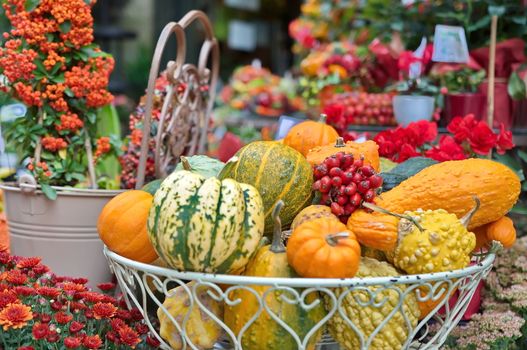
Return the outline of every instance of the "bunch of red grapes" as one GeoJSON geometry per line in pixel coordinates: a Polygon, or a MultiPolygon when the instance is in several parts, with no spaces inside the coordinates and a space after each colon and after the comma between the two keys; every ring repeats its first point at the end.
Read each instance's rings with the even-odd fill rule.
{"type": "Polygon", "coordinates": [[[332,116],[328,115],[328,122],[337,125],[343,129],[346,129],[348,125],[395,125],[396,121],[393,113],[392,102],[393,94],[381,93],[377,94],[373,93],[357,92],[350,92],[334,95],[325,105],[330,106],[335,105],[342,106],[343,110],[342,114],[338,116],[332,116]]]}
{"type": "Polygon", "coordinates": [[[319,203],[325,205],[330,206],[332,213],[338,217],[342,222],[346,223],[349,217],[354,211],[360,207],[363,201],[369,202],[373,202],[377,194],[378,189],[382,186],[383,179],[374,169],[371,165],[364,164],[364,159],[354,159],[354,155],[340,152],[325,159],[323,163],[314,167],[314,173],[315,181],[313,185],[313,189],[321,194],[319,203]]]}

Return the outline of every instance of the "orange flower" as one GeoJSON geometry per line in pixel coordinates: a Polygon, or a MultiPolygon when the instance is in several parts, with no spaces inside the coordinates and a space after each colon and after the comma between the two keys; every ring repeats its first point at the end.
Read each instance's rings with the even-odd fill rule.
{"type": "Polygon", "coordinates": [[[5,332],[11,328],[14,329],[18,329],[24,327],[28,321],[32,320],[33,316],[31,309],[29,306],[22,304],[15,303],[11,303],[6,306],[0,313],[0,325],[2,325],[5,332]]]}
{"type": "Polygon", "coordinates": [[[133,330],[133,329],[126,325],[121,328],[120,328],[118,332],[120,340],[122,343],[127,345],[134,349],[137,344],[141,342],[141,340],[139,337],[138,333],[133,330]]]}
{"type": "Polygon", "coordinates": [[[41,262],[41,258],[37,257],[29,257],[27,258],[23,258],[18,262],[16,266],[21,269],[24,268],[32,268],[36,266],[41,262]]]}
{"type": "Polygon", "coordinates": [[[94,318],[97,319],[110,318],[114,316],[117,311],[117,307],[110,303],[104,303],[98,302],[100,303],[96,303],[93,307],[94,318]]]}

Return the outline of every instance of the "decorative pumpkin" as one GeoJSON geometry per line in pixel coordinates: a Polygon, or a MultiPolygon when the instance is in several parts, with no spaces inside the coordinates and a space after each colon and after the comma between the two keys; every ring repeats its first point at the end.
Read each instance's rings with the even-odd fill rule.
{"type": "Polygon", "coordinates": [[[262,200],[257,190],[250,185],[238,183],[231,179],[221,181],[214,177],[206,179],[198,174],[184,170],[174,172],[165,179],[156,193],[148,220],[148,229],[151,240],[157,253],[170,266],[178,270],[217,273],[229,273],[245,266],[255,251],[263,234],[264,222],[262,200]]]}
{"type": "Polygon", "coordinates": [[[291,230],[293,230],[300,225],[305,222],[320,218],[333,218],[338,219],[331,211],[330,207],[323,205],[310,205],[299,212],[294,219],[291,225],[291,230]]]}
{"type": "Polygon", "coordinates": [[[313,166],[320,164],[327,158],[339,152],[343,152],[347,154],[353,154],[354,158],[358,159],[364,156],[364,162],[366,165],[370,165],[378,172],[380,169],[380,160],[378,150],[378,144],[370,140],[362,143],[358,143],[350,141],[344,143],[344,139],[340,137],[336,139],[335,144],[327,144],[311,149],[306,156],[307,161],[313,166]]]}
{"type": "MultiPolygon", "coordinates": [[[[274,277],[297,277],[292,268],[288,265],[286,251],[281,238],[281,226],[279,214],[284,202],[279,201],[273,211],[276,222],[274,229],[273,243],[262,247],[248,264],[244,275],[249,276],[274,277]]],[[[275,321],[271,317],[265,309],[244,333],[241,338],[241,346],[244,350],[297,349],[297,343],[289,333],[275,321]]],[[[285,291],[275,291],[266,295],[266,304],[272,312],[291,327],[302,341],[307,334],[325,315],[325,311],[321,303],[307,311],[297,304],[290,304],[282,298],[290,295],[285,291]]],[[[241,330],[258,311],[261,306],[252,292],[237,288],[228,295],[230,300],[241,300],[238,304],[232,306],[226,305],[224,321],[237,337],[241,330]]],[[[314,350],[316,342],[320,341],[322,334],[322,329],[311,336],[307,349],[314,350]]],[[[261,297],[272,287],[260,285],[250,285],[249,287],[261,297]]],[[[306,296],[304,302],[308,305],[314,303],[319,297],[318,293],[312,292],[306,296]]]]}
{"type": "Polygon", "coordinates": [[[287,251],[288,262],[299,275],[303,277],[316,278],[352,278],[358,270],[361,254],[360,246],[352,232],[348,231],[345,225],[339,221],[332,218],[320,218],[305,222],[295,228],[291,236],[288,240],[287,251]]]}
{"type": "Polygon", "coordinates": [[[323,146],[335,142],[339,136],[337,132],[333,127],[326,124],[326,115],[323,113],[318,121],[312,121],[310,120],[302,122],[292,127],[287,134],[283,141],[284,144],[293,148],[305,156],[307,155],[310,150],[318,146],[323,146]]]}
{"type": "Polygon", "coordinates": [[[157,255],[148,237],[147,230],[147,220],[153,199],[152,195],[144,191],[136,190],[130,190],[119,194],[113,198],[104,206],[98,219],[97,228],[101,239],[110,250],[120,255],[133,260],[145,263],[149,263],[157,259],[157,255]]]}
{"type": "Polygon", "coordinates": [[[513,246],[516,240],[516,232],[513,221],[505,216],[491,223],[481,226],[474,230],[476,237],[476,244],[475,251],[476,251],[486,246],[494,240],[500,242],[505,248],[509,248],[513,246]]]}
{"type": "Polygon", "coordinates": [[[413,157],[399,164],[393,168],[389,171],[384,172],[380,174],[383,179],[382,191],[387,191],[392,189],[397,186],[402,182],[412,176],[413,176],[425,168],[438,163],[438,162],[432,159],[424,157],[413,157]]]}
{"type": "Polygon", "coordinates": [[[387,259],[386,255],[383,251],[376,249],[370,248],[366,246],[361,246],[361,256],[375,259],[379,261],[387,261],[387,259]]]}
{"type": "MultiPolygon", "coordinates": [[[[223,304],[216,301],[207,293],[208,289],[204,285],[195,287],[196,282],[192,281],[185,286],[187,287],[180,286],[169,291],[167,298],[163,301],[163,306],[174,319],[182,329],[185,318],[190,311],[189,317],[185,325],[185,331],[188,338],[194,347],[198,349],[211,349],[219,339],[223,333],[222,327],[203,311],[195,301],[191,310],[189,310],[191,304],[189,293],[193,293],[194,288],[197,288],[195,295],[204,307],[221,320],[223,316],[223,304]]],[[[169,343],[172,349],[178,350],[192,348],[187,341],[185,346],[178,330],[167,314],[159,307],[156,313],[160,323],[160,336],[169,343]]]]}
{"type": "MultiPolygon", "coordinates": [[[[510,210],[517,200],[520,192],[520,180],[513,171],[503,164],[485,159],[467,159],[458,161],[448,161],[430,166],[404,181],[390,191],[384,192],[376,201],[377,205],[391,212],[401,214],[406,211],[442,209],[460,218],[473,206],[473,195],[477,196],[481,202],[481,206],[472,219],[468,228],[470,230],[501,218],[510,210]]],[[[356,210],[350,217],[347,224],[349,229],[356,235],[359,242],[372,248],[388,251],[396,248],[398,219],[387,214],[381,213],[369,213],[364,210],[356,210]]]]}
{"type": "MultiPolygon", "coordinates": [[[[392,289],[386,289],[382,286],[368,286],[369,291],[361,290],[350,292],[348,288],[338,288],[334,290],[338,300],[343,293],[348,293],[342,300],[340,308],[364,336],[364,342],[373,334],[377,327],[381,327],[370,343],[369,350],[398,350],[402,348],[409,335],[408,322],[413,328],[417,325],[419,314],[419,309],[414,293],[408,293],[404,298],[402,307],[399,305],[406,289],[405,284],[398,284],[401,294],[392,289]],[[385,299],[387,300],[378,307],[367,305],[359,304],[359,300],[364,303],[373,299],[378,302],[385,299]],[[381,326],[382,322],[392,314],[387,323],[381,326]]],[[[328,328],[330,333],[343,349],[352,350],[361,349],[361,340],[357,334],[337,311],[328,322],[328,328]]],[[[363,257],[360,261],[359,268],[355,277],[363,278],[370,277],[400,276],[397,270],[386,262],[380,262],[374,259],[363,257]]],[[[334,307],[332,299],[324,295],[326,310],[334,307]]]]}
{"type": "Polygon", "coordinates": [[[265,234],[271,237],[273,230],[272,210],[280,199],[287,203],[282,212],[281,217],[284,230],[288,228],[298,212],[311,203],[312,199],[312,191],[313,175],[312,168],[302,155],[292,148],[273,141],[260,141],[250,143],[238,151],[234,157],[226,165],[220,174],[221,179],[231,178],[239,182],[249,184],[257,188],[262,197],[265,215],[265,234]]]}

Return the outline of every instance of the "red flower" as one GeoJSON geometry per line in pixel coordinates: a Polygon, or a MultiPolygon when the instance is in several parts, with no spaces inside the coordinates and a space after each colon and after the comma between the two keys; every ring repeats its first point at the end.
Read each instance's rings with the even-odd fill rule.
{"type": "Polygon", "coordinates": [[[7,251],[3,251],[1,252],[0,253],[0,264],[6,265],[7,264],[10,262],[11,262],[12,258],[9,253],[5,252],[7,251]]]}
{"type": "Polygon", "coordinates": [[[430,158],[436,160],[440,162],[452,160],[457,160],[466,159],[463,148],[457,143],[452,136],[448,135],[444,135],[440,137],[439,145],[427,151],[426,151],[425,155],[430,158]]]}
{"type": "Polygon", "coordinates": [[[110,291],[114,289],[115,289],[116,285],[117,284],[109,282],[107,283],[102,283],[97,285],[98,288],[103,291],[110,291]]]}
{"type": "Polygon", "coordinates": [[[34,339],[38,340],[47,337],[47,336],[49,332],[49,328],[47,324],[43,323],[35,323],[32,328],[32,332],[34,339]]]}
{"type": "Polygon", "coordinates": [[[5,290],[1,292],[0,293],[0,310],[2,309],[9,304],[16,303],[18,302],[18,299],[16,293],[15,293],[11,290],[5,290]]]}
{"type": "Polygon", "coordinates": [[[144,334],[148,333],[149,329],[147,325],[143,323],[137,323],[135,326],[136,331],[140,334],[144,334]]]}
{"type": "Polygon", "coordinates": [[[471,133],[469,137],[469,142],[472,149],[476,154],[485,155],[489,153],[490,150],[496,146],[497,137],[485,122],[479,121],[475,127],[471,129],[471,133]]]}
{"type": "Polygon", "coordinates": [[[8,270],[6,278],[7,282],[12,283],[10,284],[20,285],[24,284],[27,280],[27,275],[21,271],[19,270],[8,270]]]}
{"type": "Polygon", "coordinates": [[[81,292],[76,294],[75,296],[78,297],[86,302],[93,303],[95,303],[103,301],[103,295],[100,294],[95,292],[88,291],[86,292],[81,292]]]}
{"type": "Polygon", "coordinates": [[[32,268],[36,266],[41,262],[41,258],[35,257],[31,257],[27,258],[23,258],[17,263],[16,267],[21,268],[19,269],[26,268],[32,268]]]}
{"type": "Polygon", "coordinates": [[[55,301],[50,305],[52,309],[57,310],[57,311],[62,309],[63,305],[62,303],[58,301],[55,301]]]}
{"type": "Polygon", "coordinates": [[[17,286],[12,289],[19,295],[25,296],[29,296],[35,294],[35,290],[33,288],[25,286],[17,286]]]}
{"type": "Polygon", "coordinates": [[[60,311],[54,315],[55,320],[60,324],[66,324],[72,320],[73,318],[73,316],[64,312],[60,311]]]}
{"type": "Polygon", "coordinates": [[[36,350],[31,346],[21,346],[23,347],[20,347],[16,350],[36,350]]]}
{"type": "Polygon", "coordinates": [[[54,330],[50,330],[50,331],[47,337],[46,338],[47,341],[51,343],[57,342],[60,339],[60,335],[54,330]]]}
{"type": "Polygon", "coordinates": [[[73,321],[70,325],[69,330],[72,333],[76,333],[83,329],[85,325],[77,321],[73,321]]]}
{"type": "Polygon", "coordinates": [[[116,313],[115,316],[121,319],[126,320],[130,320],[132,317],[131,312],[127,310],[123,310],[119,309],[116,313]]]}
{"type": "Polygon", "coordinates": [[[406,128],[405,133],[414,141],[413,145],[418,147],[422,145],[427,142],[431,142],[435,140],[438,134],[437,125],[435,122],[431,122],[424,120],[416,122],[410,123],[406,128]]]}
{"type": "Polygon", "coordinates": [[[152,336],[148,335],[150,336],[147,336],[146,341],[147,344],[154,347],[159,347],[160,345],[160,341],[156,338],[152,336]]]}
{"type": "Polygon", "coordinates": [[[43,286],[45,287],[39,287],[37,290],[37,294],[41,295],[41,296],[53,299],[60,295],[61,291],[59,289],[51,287],[43,286]]]}
{"type": "Polygon", "coordinates": [[[497,137],[497,152],[500,154],[504,154],[506,150],[512,149],[515,145],[512,141],[512,132],[510,131],[505,130],[505,126],[502,122],[500,125],[500,132],[498,136],[497,137]]]}
{"type": "Polygon", "coordinates": [[[110,318],[114,316],[117,311],[117,307],[110,303],[99,303],[101,302],[97,303],[93,306],[93,311],[95,319],[110,318]]]}
{"type": "Polygon", "coordinates": [[[455,140],[460,143],[467,139],[471,134],[472,130],[478,123],[475,118],[474,114],[469,114],[464,117],[458,116],[452,119],[452,120],[447,127],[447,130],[454,135],[455,140]]]}
{"type": "Polygon", "coordinates": [[[135,307],[130,310],[130,312],[132,317],[135,321],[139,321],[143,319],[143,316],[141,312],[138,308],[135,307]]]}
{"type": "Polygon", "coordinates": [[[118,331],[123,327],[127,325],[126,324],[122,319],[112,319],[110,322],[110,324],[113,330],[118,331]]]}
{"type": "Polygon", "coordinates": [[[417,152],[414,146],[406,143],[407,144],[403,144],[399,152],[399,155],[397,161],[400,163],[410,158],[420,156],[421,154],[417,152]]]}
{"type": "Polygon", "coordinates": [[[17,303],[8,304],[8,305],[0,311],[0,325],[2,325],[5,332],[11,328],[14,329],[18,329],[22,328],[26,326],[27,322],[33,319],[32,311],[30,307],[26,305],[17,303]]]}
{"type": "Polygon", "coordinates": [[[51,320],[51,316],[48,314],[42,314],[41,313],[40,318],[43,323],[49,323],[51,320]]]}
{"type": "Polygon", "coordinates": [[[102,341],[99,336],[100,335],[95,335],[93,336],[86,336],[82,342],[84,346],[85,347],[89,349],[97,349],[102,346],[102,341]]]}
{"type": "Polygon", "coordinates": [[[49,268],[47,266],[40,264],[33,268],[33,272],[34,272],[39,275],[45,274],[45,273],[49,272],[49,268]]]}
{"type": "Polygon", "coordinates": [[[141,340],[139,337],[138,333],[133,330],[133,329],[126,325],[125,326],[121,328],[118,332],[120,341],[124,344],[129,346],[133,349],[135,349],[135,347],[141,340]]]}
{"type": "Polygon", "coordinates": [[[81,347],[81,341],[79,338],[73,337],[66,337],[64,340],[64,344],[66,348],[73,349],[78,348],[80,345],[81,347]]]}
{"type": "Polygon", "coordinates": [[[71,281],[74,283],[83,285],[87,283],[88,281],[88,279],[86,278],[75,278],[71,281]]]}

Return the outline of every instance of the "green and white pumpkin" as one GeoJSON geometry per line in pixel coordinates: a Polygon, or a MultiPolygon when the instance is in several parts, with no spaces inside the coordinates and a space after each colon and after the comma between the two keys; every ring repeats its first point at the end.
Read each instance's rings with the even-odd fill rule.
{"type": "Polygon", "coordinates": [[[245,266],[257,248],[264,231],[264,214],[261,196],[253,186],[237,182],[231,179],[221,181],[214,177],[206,178],[199,174],[184,170],[171,173],[162,183],[155,195],[148,219],[148,230],[150,239],[158,255],[170,266],[178,270],[214,273],[228,273],[240,270],[245,266]]]}

